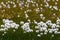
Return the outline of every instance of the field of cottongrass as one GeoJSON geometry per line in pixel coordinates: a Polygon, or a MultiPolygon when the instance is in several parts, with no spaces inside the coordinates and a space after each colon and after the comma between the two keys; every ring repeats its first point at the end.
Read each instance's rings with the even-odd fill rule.
{"type": "Polygon", "coordinates": [[[60,40],[60,0],[0,0],[0,40],[60,40]]]}

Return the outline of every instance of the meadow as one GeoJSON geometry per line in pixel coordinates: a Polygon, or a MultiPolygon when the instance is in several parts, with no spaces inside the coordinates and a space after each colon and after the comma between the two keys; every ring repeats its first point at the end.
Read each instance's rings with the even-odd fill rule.
{"type": "MultiPolygon", "coordinates": [[[[0,0],[0,25],[4,24],[3,21],[3,19],[7,19],[12,20],[16,23],[20,25],[19,26],[18,29],[12,28],[7,29],[9,30],[4,31],[0,31],[0,40],[60,40],[60,34],[49,33],[49,31],[46,35],[44,34],[40,37],[36,35],[41,33],[36,33],[36,28],[35,30],[36,23],[35,25],[34,20],[38,22],[39,23],[41,21],[45,22],[49,20],[51,20],[53,24],[54,22],[56,24],[57,19],[59,19],[60,17],[60,0],[0,0]],[[23,23],[30,22],[30,28],[33,29],[33,32],[30,32],[24,33],[24,31],[21,27],[20,21],[21,23],[21,21],[25,22],[23,23]],[[8,32],[6,33],[4,35],[4,32],[8,32]],[[15,29],[15,33],[14,31],[15,29]],[[53,37],[52,38],[52,36],[53,36],[53,37]]],[[[59,25],[60,27],[60,24],[59,25]]],[[[1,28],[1,27],[0,26],[0,28],[1,28]]],[[[60,31],[60,28],[59,29],[60,31]]]]}

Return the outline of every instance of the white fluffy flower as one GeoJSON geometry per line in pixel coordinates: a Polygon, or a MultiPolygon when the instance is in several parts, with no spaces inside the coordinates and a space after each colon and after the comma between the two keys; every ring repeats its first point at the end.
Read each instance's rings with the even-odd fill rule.
{"type": "MultiPolygon", "coordinates": [[[[4,27],[5,29],[12,28],[18,29],[19,25],[14,22],[11,20],[7,19],[3,19],[4,27]]],[[[1,26],[3,26],[2,24],[1,26]]]]}
{"type": "Polygon", "coordinates": [[[31,30],[28,22],[24,24],[20,27],[25,31],[28,32],[33,32],[32,28],[31,30]]]}
{"type": "Polygon", "coordinates": [[[59,24],[60,24],[60,19],[57,19],[56,23],[59,24]]]}
{"type": "Polygon", "coordinates": [[[50,26],[52,25],[52,24],[51,20],[49,20],[45,23],[50,26]]]}

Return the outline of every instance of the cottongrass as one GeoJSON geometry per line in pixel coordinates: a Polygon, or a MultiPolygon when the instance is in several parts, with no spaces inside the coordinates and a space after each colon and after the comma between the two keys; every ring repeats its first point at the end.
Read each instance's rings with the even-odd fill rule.
{"type": "Polygon", "coordinates": [[[25,23],[20,27],[26,32],[33,32],[32,28],[31,30],[28,22],[26,23],[25,23]]]}
{"type": "Polygon", "coordinates": [[[3,19],[3,24],[1,26],[0,31],[4,31],[10,29],[8,28],[13,28],[18,29],[19,25],[20,24],[17,24],[11,20],[7,19],[3,19]]]}
{"type": "MultiPolygon", "coordinates": [[[[52,23],[52,21],[51,20],[48,20],[46,22],[40,21],[40,22],[37,22],[36,20],[33,21],[35,25],[36,24],[35,28],[34,29],[35,29],[35,31],[37,34],[38,37],[40,37],[41,35],[47,35],[48,33],[53,33],[54,32],[55,34],[59,34],[60,32],[58,32],[59,31],[59,27],[60,27],[59,23],[58,23],[60,21],[60,19],[57,19],[56,23],[52,23]],[[49,28],[50,27],[50,28],[49,28]]],[[[5,33],[1,35],[3,35],[8,32],[5,32],[6,30],[9,30],[10,28],[15,28],[13,29],[13,32],[17,31],[15,29],[17,29],[20,27],[23,29],[23,33],[27,33],[28,32],[29,33],[29,32],[34,32],[34,30],[30,28],[31,21],[29,19],[28,22],[20,21],[20,25],[15,23],[15,22],[13,22],[13,20],[9,20],[9,19],[3,19],[2,21],[3,21],[3,24],[1,25],[0,31],[4,31],[5,33]],[[20,25],[22,25],[20,26],[20,25]]]]}

